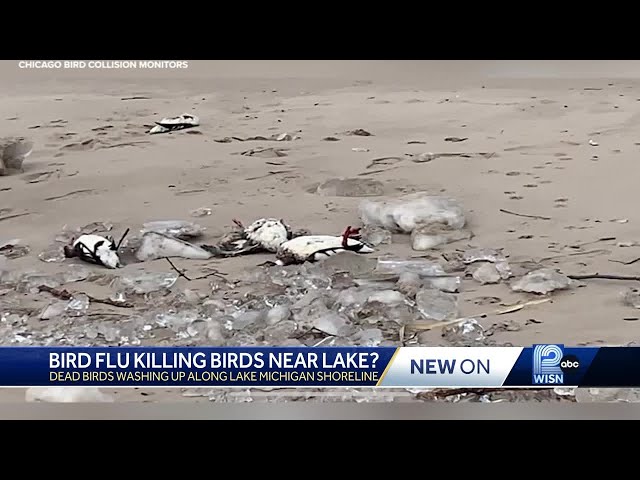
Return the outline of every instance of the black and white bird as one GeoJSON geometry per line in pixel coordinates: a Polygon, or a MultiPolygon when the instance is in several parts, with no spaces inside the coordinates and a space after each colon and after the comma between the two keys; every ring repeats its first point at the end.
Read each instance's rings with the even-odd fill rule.
{"type": "Polygon", "coordinates": [[[281,244],[276,253],[276,264],[281,265],[287,265],[319,261],[342,252],[349,251],[362,254],[371,253],[375,250],[368,244],[361,240],[360,229],[349,226],[345,230],[341,236],[321,235],[306,235],[293,238],[281,244]]]}
{"type": "Polygon", "coordinates": [[[118,252],[121,245],[129,230],[127,229],[117,244],[112,237],[108,236],[104,237],[99,235],[91,234],[82,235],[71,244],[64,247],[64,254],[66,258],[72,258],[76,257],[86,262],[92,263],[113,269],[122,267],[118,252]]]}
{"type": "Polygon", "coordinates": [[[280,245],[296,236],[306,234],[306,231],[300,232],[294,232],[283,220],[274,218],[261,218],[246,226],[241,222],[237,220],[233,220],[238,229],[224,236],[220,242],[215,246],[203,245],[201,247],[219,257],[228,257],[258,253],[266,253],[264,252],[276,253],[280,245]]]}
{"type": "Polygon", "coordinates": [[[199,117],[185,113],[181,115],[174,117],[163,118],[160,122],[154,122],[157,124],[147,133],[152,134],[166,133],[183,129],[196,127],[200,125],[199,117]]]}

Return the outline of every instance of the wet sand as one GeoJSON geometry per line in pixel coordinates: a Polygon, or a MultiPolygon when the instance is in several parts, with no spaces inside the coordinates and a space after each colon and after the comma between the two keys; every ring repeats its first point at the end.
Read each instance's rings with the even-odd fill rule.
{"type": "MultiPolygon", "coordinates": [[[[231,228],[234,217],[248,222],[263,216],[276,216],[319,233],[339,234],[346,225],[357,225],[359,198],[325,197],[306,192],[309,186],[330,178],[365,175],[383,182],[389,194],[401,187],[446,193],[460,200],[467,210],[474,239],[447,245],[445,249],[480,247],[504,248],[513,264],[556,256],[544,263],[568,274],[607,273],[634,276],[640,263],[622,264],[640,256],[640,246],[626,246],[640,241],[640,220],[636,206],[637,157],[640,152],[640,61],[555,62],[259,61],[190,62],[189,69],[169,71],[40,71],[19,69],[15,61],[0,62],[0,119],[3,135],[27,135],[37,145],[22,174],[0,177],[0,209],[29,215],[0,221],[0,239],[19,238],[31,247],[32,254],[11,262],[17,268],[55,271],[60,265],[42,263],[37,257],[64,225],[82,225],[97,221],[113,221],[115,234],[152,220],[190,219],[206,227],[212,239],[231,228]],[[145,135],[145,124],[186,112],[200,116],[199,134],[145,135]],[[489,157],[441,157],[427,163],[404,161],[377,169],[374,174],[367,167],[374,158],[425,152],[491,153],[489,157]],[[215,142],[224,137],[268,136],[286,132],[301,139],[287,142],[215,142]],[[275,159],[238,155],[252,147],[286,147],[288,156],[275,159]],[[372,137],[342,136],[332,143],[322,138],[361,128],[373,133],[372,137]],[[189,217],[190,210],[209,206],[214,214],[200,218],[189,217]],[[505,214],[502,210],[550,218],[543,220],[505,214]],[[467,138],[461,142],[444,141],[446,137],[467,138]],[[133,96],[149,97],[136,100],[121,100],[133,96]],[[46,179],[36,174],[52,172],[46,179]]],[[[553,294],[553,301],[504,315],[490,314],[478,321],[487,328],[503,322],[520,326],[518,331],[495,331],[494,341],[521,346],[546,342],[570,345],[620,345],[635,341],[640,327],[640,312],[622,304],[621,294],[632,282],[587,280],[584,287],[553,294]]],[[[507,284],[484,286],[466,280],[460,301],[462,315],[472,316],[501,307],[483,304],[479,297],[497,297],[505,305],[531,297],[511,292],[507,284]]],[[[271,257],[261,255],[209,262],[231,277],[271,257]]],[[[133,401],[186,400],[178,390],[153,390],[153,395],[141,395],[140,390],[120,391],[116,397],[133,401]]],[[[379,248],[376,254],[412,255],[408,237],[379,248]]],[[[179,280],[175,288],[206,289],[208,283],[179,280]]],[[[4,401],[24,399],[24,392],[15,388],[0,395],[4,401]]],[[[179,263],[196,276],[203,262],[184,261],[179,263]]],[[[166,271],[166,263],[149,262],[144,269],[166,271]]],[[[90,293],[95,286],[81,283],[73,287],[90,293]]],[[[124,272],[141,270],[141,264],[126,266],[124,272]]],[[[432,331],[434,345],[441,341],[438,331],[432,331]]]]}

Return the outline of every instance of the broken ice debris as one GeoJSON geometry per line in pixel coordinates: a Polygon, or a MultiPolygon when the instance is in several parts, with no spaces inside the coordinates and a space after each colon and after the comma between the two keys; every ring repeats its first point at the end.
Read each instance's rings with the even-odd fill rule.
{"type": "Polygon", "coordinates": [[[147,133],[152,134],[164,133],[195,127],[200,125],[199,118],[195,116],[186,113],[175,117],[167,117],[158,122],[154,122],[157,124],[147,133]]]}
{"type": "Polygon", "coordinates": [[[416,295],[415,299],[417,308],[421,315],[426,319],[438,321],[450,320],[458,317],[457,296],[451,293],[442,292],[436,289],[421,289],[416,295]]]}
{"type": "Polygon", "coordinates": [[[375,247],[379,245],[392,243],[392,236],[391,232],[379,226],[366,226],[361,229],[362,240],[368,244],[375,247]]]}
{"type": "Polygon", "coordinates": [[[469,318],[455,324],[448,326],[443,329],[443,337],[449,342],[455,344],[471,344],[481,342],[485,339],[485,332],[483,328],[475,318],[469,318]]]}
{"type": "Polygon", "coordinates": [[[177,257],[189,259],[199,259],[204,260],[212,258],[212,254],[199,247],[186,242],[175,237],[156,232],[151,231],[143,234],[140,245],[135,255],[138,260],[144,261],[167,257],[177,257]]]}
{"type": "Polygon", "coordinates": [[[489,248],[474,248],[465,251],[462,256],[462,261],[466,264],[470,264],[476,262],[483,261],[495,263],[497,262],[504,261],[505,257],[503,253],[497,250],[489,248]]]}
{"type": "Polygon", "coordinates": [[[153,232],[162,234],[177,238],[184,239],[201,236],[204,232],[205,228],[192,222],[176,220],[169,220],[165,221],[154,221],[143,224],[143,229],[141,233],[153,232]]]}
{"type": "Polygon", "coordinates": [[[569,288],[573,286],[575,282],[566,276],[550,268],[543,268],[529,273],[512,284],[511,289],[517,292],[526,292],[540,294],[546,294],[556,290],[560,290],[569,288]]]}
{"type": "Polygon", "coordinates": [[[266,317],[266,323],[269,325],[273,325],[280,322],[288,319],[291,313],[288,305],[276,305],[267,312],[266,317]]]}
{"type": "Polygon", "coordinates": [[[120,291],[130,292],[136,294],[145,294],[171,288],[180,276],[176,273],[172,272],[170,273],[143,273],[124,275],[116,278],[113,282],[113,287],[120,291]]]}
{"type": "Polygon", "coordinates": [[[393,290],[382,290],[372,294],[367,298],[367,302],[377,302],[390,305],[402,303],[406,300],[403,294],[397,291],[393,290]]]}
{"type": "Polygon", "coordinates": [[[49,320],[60,316],[64,314],[69,303],[68,301],[57,301],[46,306],[40,314],[39,317],[42,320],[49,320]]]}
{"type": "Polygon", "coordinates": [[[212,214],[212,209],[207,207],[202,207],[195,209],[190,212],[191,216],[196,217],[202,217],[207,216],[212,214]]]}
{"type": "Polygon", "coordinates": [[[48,263],[57,262],[63,262],[66,258],[64,254],[63,245],[53,245],[47,249],[39,254],[38,257],[41,261],[48,263]]]}
{"type": "MultiPolygon", "coordinates": [[[[488,248],[473,248],[466,251],[462,254],[462,262],[466,264],[471,264],[477,262],[490,262],[495,264],[495,268],[501,279],[506,280],[512,276],[512,271],[506,256],[499,250],[488,248]]],[[[488,268],[482,273],[488,273],[488,268]]]]}
{"type": "Polygon", "coordinates": [[[25,138],[19,137],[8,137],[0,139],[0,176],[8,175],[14,171],[21,172],[24,160],[30,155],[33,149],[33,143],[25,138]]]}
{"type": "Polygon", "coordinates": [[[321,183],[314,189],[314,193],[323,196],[346,197],[358,197],[379,196],[384,194],[384,186],[380,181],[364,178],[332,178],[321,183]]]}
{"type": "Polygon", "coordinates": [[[82,403],[113,402],[114,400],[112,396],[103,393],[100,389],[93,387],[33,387],[26,390],[25,399],[28,402],[72,403],[82,403]]]}
{"type": "Polygon", "coordinates": [[[424,251],[434,248],[438,246],[463,240],[467,240],[472,237],[472,233],[466,230],[454,229],[446,224],[432,224],[430,225],[419,225],[411,232],[412,249],[416,251],[424,251]]]}
{"type": "Polygon", "coordinates": [[[457,292],[461,285],[461,280],[459,276],[447,274],[442,266],[438,263],[422,259],[401,259],[390,257],[382,257],[378,258],[376,270],[381,273],[387,273],[400,275],[405,272],[417,274],[422,278],[425,284],[434,288],[447,292],[457,292]]]}
{"type": "Polygon", "coordinates": [[[423,284],[422,280],[418,274],[411,272],[404,272],[399,275],[396,285],[396,289],[408,297],[411,298],[415,297],[415,295],[419,290],[423,284]]]}
{"type": "Polygon", "coordinates": [[[498,283],[502,278],[495,265],[491,263],[483,263],[473,272],[472,276],[474,279],[482,284],[491,284],[498,283]]]}
{"type": "Polygon", "coordinates": [[[21,239],[13,239],[6,241],[0,241],[0,255],[2,255],[8,259],[15,259],[20,258],[29,254],[30,248],[26,245],[21,245],[21,239]]]}
{"type": "Polygon", "coordinates": [[[359,209],[361,219],[365,225],[373,225],[382,226],[389,230],[404,233],[410,233],[419,225],[427,225],[437,223],[445,224],[454,229],[461,229],[465,226],[466,220],[463,208],[455,199],[441,196],[435,196],[425,192],[418,192],[394,198],[375,200],[368,199],[361,202],[359,209]]]}
{"type": "Polygon", "coordinates": [[[330,312],[313,319],[313,327],[322,332],[332,336],[345,335],[345,330],[349,330],[348,322],[348,318],[341,314],[330,312]]]}
{"type": "Polygon", "coordinates": [[[352,338],[356,343],[357,345],[371,347],[378,346],[383,340],[383,334],[381,330],[376,328],[366,329],[356,333],[352,338]]]}
{"type": "Polygon", "coordinates": [[[70,311],[77,315],[81,315],[89,308],[90,304],[89,297],[85,294],[78,294],[73,296],[73,297],[66,306],[66,310],[70,311]]]}
{"type": "Polygon", "coordinates": [[[633,308],[640,309],[640,291],[635,288],[631,288],[623,293],[623,302],[624,304],[633,308]]]}
{"type": "Polygon", "coordinates": [[[640,389],[636,388],[627,388],[623,389],[619,388],[575,388],[575,398],[577,403],[636,403],[640,402],[640,389]]]}

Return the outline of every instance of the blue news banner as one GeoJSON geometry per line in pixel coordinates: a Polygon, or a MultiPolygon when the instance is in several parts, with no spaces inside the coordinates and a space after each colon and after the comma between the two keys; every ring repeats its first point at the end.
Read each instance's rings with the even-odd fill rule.
{"type": "Polygon", "coordinates": [[[94,386],[103,387],[378,387],[384,388],[479,387],[640,387],[640,347],[566,347],[562,345],[546,344],[529,347],[244,347],[236,348],[156,347],[0,347],[0,387],[94,386]]]}

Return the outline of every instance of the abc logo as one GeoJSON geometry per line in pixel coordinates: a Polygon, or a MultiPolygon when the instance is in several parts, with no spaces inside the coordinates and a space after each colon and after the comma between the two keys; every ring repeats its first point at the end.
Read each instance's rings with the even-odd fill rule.
{"type": "Polygon", "coordinates": [[[560,365],[561,370],[565,373],[569,373],[577,370],[580,366],[578,358],[574,355],[567,355],[562,358],[560,365]]]}

